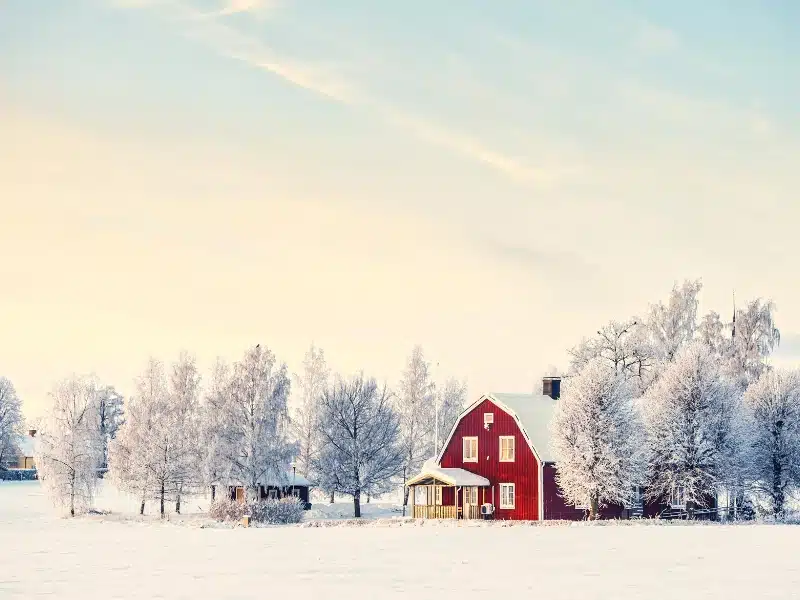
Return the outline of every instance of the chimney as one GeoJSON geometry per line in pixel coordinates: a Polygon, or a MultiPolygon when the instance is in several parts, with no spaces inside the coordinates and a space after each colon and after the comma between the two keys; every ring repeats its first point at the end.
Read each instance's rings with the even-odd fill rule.
{"type": "Polygon", "coordinates": [[[559,399],[560,395],[561,377],[555,376],[550,377],[544,377],[543,379],[542,394],[550,397],[555,400],[559,399]]]}

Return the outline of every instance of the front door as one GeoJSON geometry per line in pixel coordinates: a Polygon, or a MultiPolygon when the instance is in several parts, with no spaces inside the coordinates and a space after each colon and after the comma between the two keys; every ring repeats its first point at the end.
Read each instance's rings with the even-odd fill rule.
{"type": "Polygon", "coordinates": [[[468,519],[475,518],[478,511],[477,505],[478,501],[478,487],[463,487],[463,518],[468,519]]]}
{"type": "Polygon", "coordinates": [[[245,496],[245,491],[243,487],[236,487],[236,501],[239,502],[244,502],[245,496]]]}

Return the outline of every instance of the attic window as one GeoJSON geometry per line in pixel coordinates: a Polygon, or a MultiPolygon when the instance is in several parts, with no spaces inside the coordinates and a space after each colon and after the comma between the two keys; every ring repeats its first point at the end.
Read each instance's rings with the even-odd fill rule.
{"type": "Polygon", "coordinates": [[[494,420],[494,415],[495,414],[488,412],[483,414],[483,420],[485,425],[489,424],[493,424],[494,420]]]}

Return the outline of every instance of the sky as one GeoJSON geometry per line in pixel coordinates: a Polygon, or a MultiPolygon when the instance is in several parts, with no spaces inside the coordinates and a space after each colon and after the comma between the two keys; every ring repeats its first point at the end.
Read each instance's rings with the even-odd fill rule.
{"type": "Polygon", "coordinates": [[[701,309],[730,313],[733,303],[760,297],[774,299],[783,340],[773,363],[800,366],[800,285],[795,273],[800,205],[800,5],[792,0],[623,1],[539,0],[388,1],[322,0],[0,0],[0,373],[14,382],[29,417],[41,413],[55,380],[89,372],[128,395],[150,355],[171,362],[184,349],[194,353],[205,373],[217,357],[235,361],[255,342],[267,346],[296,373],[310,344],[323,348],[333,370],[346,374],[362,371],[396,386],[413,345],[421,343],[438,379],[466,378],[470,394],[532,391],[546,369],[567,367],[567,350],[611,319],[641,313],[686,278],[703,278],[701,309]]]}

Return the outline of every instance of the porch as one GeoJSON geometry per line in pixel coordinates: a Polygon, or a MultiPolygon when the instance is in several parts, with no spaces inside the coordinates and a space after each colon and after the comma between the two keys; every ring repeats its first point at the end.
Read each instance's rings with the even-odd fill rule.
{"type": "Polygon", "coordinates": [[[407,481],[406,485],[409,489],[409,500],[412,518],[439,519],[481,519],[480,505],[488,502],[486,491],[491,485],[488,479],[465,470],[456,468],[441,468],[427,462],[419,474],[407,481]]]}

